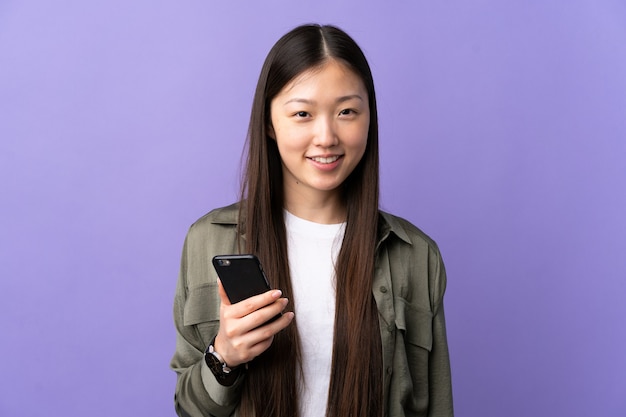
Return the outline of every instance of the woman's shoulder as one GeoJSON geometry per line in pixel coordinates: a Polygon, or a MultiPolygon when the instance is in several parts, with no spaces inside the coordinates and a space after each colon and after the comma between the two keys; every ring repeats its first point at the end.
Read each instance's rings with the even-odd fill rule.
{"type": "Polygon", "coordinates": [[[212,210],[198,219],[189,228],[185,241],[186,250],[191,254],[193,259],[199,259],[205,263],[207,255],[213,256],[219,254],[235,253],[238,245],[238,233],[237,222],[239,210],[239,204],[232,204],[232,205],[215,209],[212,210]]]}
{"type": "Polygon", "coordinates": [[[409,221],[401,217],[387,213],[381,212],[383,238],[382,242],[385,248],[390,263],[394,264],[396,273],[390,277],[394,286],[402,298],[412,300],[421,305],[423,310],[427,309],[434,311],[442,298],[445,291],[447,280],[443,260],[437,243],[426,233],[409,221]],[[409,295],[407,291],[415,291],[414,295],[409,295]],[[422,294],[421,298],[416,294],[422,294]]]}
{"type": "Polygon", "coordinates": [[[440,252],[438,246],[434,239],[433,239],[421,229],[405,218],[386,212],[382,211],[380,212],[382,219],[382,229],[383,237],[386,237],[392,233],[403,241],[410,245],[427,246],[436,252],[440,252]]]}
{"type": "Polygon", "coordinates": [[[198,219],[191,225],[191,229],[211,227],[209,225],[237,225],[238,223],[239,209],[240,203],[234,203],[230,205],[213,209],[198,219]]]}
{"type": "Polygon", "coordinates": [[[239,204],[235,203],[228,206],[217,208],[210,211],[192,223],[187,232],[187,240],[190,244],[194,243],[196,244],[204,242],[205,245],[207,240],[214,240],[219,236],[226,235],[230,236],[237,228],[239,212],[239,204]]]}

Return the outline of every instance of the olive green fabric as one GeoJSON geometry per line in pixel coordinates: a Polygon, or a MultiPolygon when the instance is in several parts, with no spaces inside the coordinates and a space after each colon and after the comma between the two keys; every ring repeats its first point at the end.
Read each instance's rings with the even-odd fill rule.
{"type": "MultiPolygon", "coordinates": [[[[383,355],[385,415],[390,417],[413,416],[446,417],[453,416],[451,379],[444,317],[443,300],[446,284],[446,274],[438,247],[430,238],[406,220],[381,212],[382,224],[377,254],[375,277],[372,289],[379,311],[383,355]]],[[[219,297],[217,291],[217,276],[211,264],[212,256],[239,252],[237,229],[238,206],[236,204],[209,212],[192,225],[185,240],[174,304],[174,317],[177,333],[176,351],[171,362],[171,367],[178,375],[175,397],[176,412],[181,416],[235,416],[244,375],[231,387],[220,386],[203,360],[205,348],[217,333],[219,325],[219,297]]]]}

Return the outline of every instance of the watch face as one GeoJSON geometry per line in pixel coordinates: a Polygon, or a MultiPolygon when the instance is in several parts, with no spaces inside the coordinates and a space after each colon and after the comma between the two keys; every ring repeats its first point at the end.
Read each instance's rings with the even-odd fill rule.
{"type": "Polygon", "coordinates": [[[213,353],[209,352],[208,352],[206,353],[205,354],[205,360],[207,365],[211,370],[215,376],[219,377],[223,377],[225,374],[223,371],[223,366],[221,362],[219,360],[213,353]]]}
{"type": "Polygon", "coordinates": [[[236,369],[232,370],[225,364],[217,352],[214,351],[213,342],[211,343],[205,352],[205,362],[217,380],[221,385],[228,386],[233,384],[241,373],[241,367],[237,367],[236,369]]]}

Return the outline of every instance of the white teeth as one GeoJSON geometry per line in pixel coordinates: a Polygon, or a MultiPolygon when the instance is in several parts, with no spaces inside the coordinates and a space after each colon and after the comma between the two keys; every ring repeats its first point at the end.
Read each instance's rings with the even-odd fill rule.
{"type": "Polygon", "coordinates": [[[339,156],[334,156],[330,157],[316,157],[310,158],[313,160],[319,163],[329,164],[330,163],[334,162],[339,159],[339,156]]]}

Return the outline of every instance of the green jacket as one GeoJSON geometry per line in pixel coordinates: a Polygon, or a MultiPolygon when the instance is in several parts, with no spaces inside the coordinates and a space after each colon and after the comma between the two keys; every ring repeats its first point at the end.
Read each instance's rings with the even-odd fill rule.
{"type": "MultiPolygon", "coordinates": [[[[383,355],[385,416],[393,417],[410,416],[448,417],[453,415],[450,369],[444,317],[443,300],[446,284],[445,270],[437,245],[421,231],[405,220],[382,212],[383,224],[378,247],[373,292],[379,311],[383,355]]],[[[238,253],[237,221],[238,209],[237,204],[209,212],[190,227],[185,241],[174,304],[174,319],[177,332],[176,350],[170,365],[178,375],[175,398],[176,411],[181,416],[235,416],[243,376],[231,387],[220,386],[203,360],[204,351],[217,332],[219,325],[219,297],[217,291],[217,276],[211,264],[213,255],[238,253]]]]}

